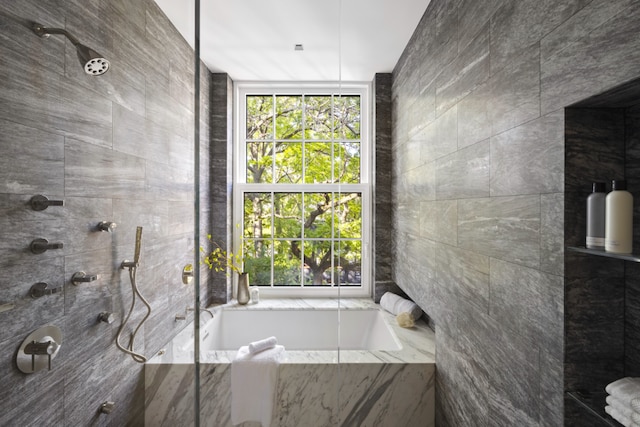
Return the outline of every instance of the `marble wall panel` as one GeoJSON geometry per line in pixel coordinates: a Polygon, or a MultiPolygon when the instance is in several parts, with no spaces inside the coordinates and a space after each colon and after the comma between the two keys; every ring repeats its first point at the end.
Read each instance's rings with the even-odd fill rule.
{"type": "MultiPolygon", "coordinates": [[[[630,6],[599,26],[593,21],[587,36],[578,38],[572,37],[568,38],[562,33],[563,29],[556,30],[559,38],[563,39],[563,44],[557,53],[541,64],[541,108],[542,114],[567,106],[637,77],[637,65],[640,53],[638,46],[640,42],[636,36],[637,23],[640,16],[640,5],[633,1],[630,6]]],[[[585,14],[576,18],[581,26],[592,20],[586,17],[600,13],[598,8],[593,9],[585,7],[585,14]]]]}
{"type": "Polygon", "coordinates": [[[491,20],[491,47],[492,55],[491,62],[492,72],[510,64],[513,56],[530,46],[535,44],[547,34],[558,27],[588,4],[591,0],[573,0],[562,2],[556,2],[552,0],[535,1],[531,0],[520,1],[511,0],[503,2],[491,20]]]}
{"type": "Polygon", "coordinates": [[[0,120],[0,143],[3,149],[3,154],[0,158],[0,169],[4,178],[0,182],[0,192],[13,194],[44,194],[48,196],[55,195],[62,195],[64,187],[64,137],[7,120],[0,120]]]}
{"type": "MultiPolygon", "coordinates": [[[[18,3],[2,2],[0,18],[0,102],[0,222],[4,231],[0,236],[0,269],[5,282],[0,285],[0,302],[16,301],[13,309],[0,313],[4,326],[0,338],[5,350],[0,367],[8,392],[1,397],[0,425],[140,425],[144,423],[143,384],[140,380],[141,366],[115,347],[114,337],[131,303],[132,292],[127,271],[119,269],[121,261],[133,257],[136,225],[143,226],[142,255],[138,278],[139,288],[152,304],[153,316],[137,335],[136,350],[152,354],[185,326],[175,321],[175,312],[193,304],[194,290],[181,284],[182,265],[193,261],[193,93],[193,52],[153,1],[28,1],[18,3]],[[12,360],[22,339],[36,327],[52,323],[62,327],[64,342],[50,372],[27,375],[18,372],[12,360]],[[102,77],[84,75],[72,44],[60,35],[41,40],[19,20],[37,20],[49,26],[65,28],[110,60],[112,68],[102,77]],[[35,255],[28,251],[29,242],[37,236],[64,243],[64,248],[35,255]],[[27,203],[37,193],[65,201],[65,205],[36,212],[27,203]],[[33,300],[28,294],[31,284],[43,280],[62,291],[33,300]],[[77,270],[100,275],[95,282],[73,285],[70,278],[77,270]],[[95,228],[100,221],[114,221],[119,225],[113,233],[98,232],[95,228]],[[99,414],[100,404],[108,399],[117,403],[111,415],[99,414]],[[97,320],[101,311],[114,312],[116,321],[110,325],[97,320]]],[[[209,73],[202,65],[201,129],[205,129],[200,143],[208,147],[210,134],[208,129],[209,73]]],[[[124,333],[128,337],[146,311],[138,304],[124,333]]],[[[210,194],[208,168],[202,175],[203,194],[210,194]]],[[[206,286],[200,300],[209,301],[206,286]]]]}
{"type": "MultiPolygon", "coordinates": [[[[424,256],[394,257],[393,280],[428,313],[439,331],[445,331],[449,339],[446,351],[439,347],[437,418],[439,425],[562,425],[564,381],[559,373],[566,369],[564,383],[572,384],[580,369],[592,369],[592,378],[605,379],[607,362],[619,373],[623,368],[622,359],[571,362],[562,367],[565,315],[573,324],[589,319],[588,309],[581,318],[581,304],[569,311],[572,300],[564,294],[564,274],[572,288],[569,297],[597,270],[577,263],[564,250],[565,244],[584,244],[584,200],[599,172],[605,181],[624,172],[617,163],[621,153],[607,140],[624,140],[623,122],[608,112],[593,110],[581,120],[589,125],[580,132],[559,109],[637,77],[637,30],[640,20],[638,4],[624,0],[615,4],[598,0],[481,2],[434,0],[430,5],[393,72],[393,180],[394,219],[393,242],[395,252],[418,247],[417,242],[438,242],[437,203],[441,197],[421,201],[420,238],[406,225],[413,221],[413,211],[406,206],[423,175],[408,173],[406,103],[436,83],[436,121],[454,107],[456,111],[456,146],[438,164],[435,180],[451,175],[459,184],[448,200],[457,204],[457,239],[435,249],[423,247],[424,256]],[[447,261],[427,269],[440,280],[425,280],[415,275],[420,260],[439,253],[443,248],[491,258],[490,283],[495,283],[497,293],[489,292],[486,300],[493,311],[480,315],[478,307],[457,295],[455,285],[466,278],[446,277],[447,261]],[[491,145],[491,193],[474,200],[467,194],[477,183],[472,170],[446,160],[461,157],[461,151],[487,139],[491,145]],[[522,310],[523,292],[535,291],[538,323],[520,324],[522,333],[514,330],[522,310]],[[455,6],[458,24],[447,29],[438,26],[438,14],[455,6]],[[468,380],[455,374],[464,365],[470,378],[488,378],[481,394],[468,386],[468,380]],[[457,57],[450,57],[453,40],[457,40],[457,57]],[[500,349],[484,347],[484,342],[499,342],[500,349]],[[535,283],[530,289],[518,284],[525,280],[535,283]],[[605,163],[600,170],[594,160],[600,157],[605,163]],[[418,75],[422,81],[418,92],[414,83],[418,75]],[[466,361],[476,357],[481,361],[477,366],[466,361]],[[589,149],[589,141],[601,143],[589,149]]],[[[426,102],[424,123],[411,123],[411,129],[421,129],[411,138],[423,141],[422,151],[436,146],[436,123],[428,119],[432,107],[426,102]]],[[[575,107],[590,108],[612,107],[611,101],[598,101],[575,107]]],[[[626,105],[613,105],[628,108],[634,90],[625,90],[626,105]]],[[[428,155],[421,160],[425,166],[434,161],[428,155]]],[[[566,413],[575,414],[573,406],[566,413]]]]}
{"type": "Polygon", "coordinates": [[[436,161],[436,191],[437,199],[459,199],[489,197],[490,172],[494,160],[490,156],[490,147],[489,140],[485,140],[459,150],[436,161]]]}
{"type": "Polygon", "coordinates": [[[438,117],[488,79],[490,66],[489,57],[489,34],[488,27],[485,27],[479,34],[454,60],[447,64],[443,64],[442,72],[439,75],[436,82],[437,86],[436,93],[436,112],[438,117]]]}
{"type": "Polygon", "coordinates": [[[443,244],[439,244],[436,248],[436,268],[435,272],[437,283],[454,291],[458,298],[465,300],[479,312],[487,314],[490,312],[490,286],[489,282],[490,264],[489,257],[443,244]]]}
{"type": "Polygon", "coordinates": [[[508,261],[514,262],[525,266],[538,267],[540,258],[539,234],[540,230],[540,196],[514,196],[509,197],[458,200],[458,245],[463,248],[508,261]]]}
{"type": "Polygon", "coordinates": [[[438,201],[422,202],[420,205],[420,236],[435,241],[448,244],[453,246],[457,245],[457,200],[440,200],[438,201]]]}
{"type": "Polygon", "coordinates": [[[553,327],[564,320],[564,307],[563,280],[561,276],[546,274],[536,269],[524,267],[495,259],[491,259],[490,268],[491,273],[490,288],[491,297],[489,314],[507,328],[529,340],[533,347],[544,348],[547,353],[554,356],[558,360],[562,359],[564,344],[562,330],[553,327]]]}
{"type": "Polygon", "coordinates": [[[563,276],[565,271],[564,258],[564,235],[562,225],[565,215],[565,196],[563,193],[541,194],[540,252],[540,266],[541,270],[547,273],[563,276]]]}
{"type": "Polygon", "coordinates": [[[564,118],[562,112],[556,112],[495,136],[491,138],[491,196],[503,196],[519,194],[535,194],[557,192],[564,190],[564,118]]]}
{"type": "MultiPolygon", "coordinates": [[[[411,140],[417,142],[419,151],[410,151],[410,159],[416,160],[416,154],[419,153],[417,157],[421,164],[426,164],[448,154],[455,152],[457,148],[457,108],[452,108],[444,114],[439,117],[411,140]]],[[[414,148],[409,145],[409,149],[414,148]]]]}
{"type": "Polygon", "coordinates": [[[492,135],[498,134],[540,116],[540,81],[539,48],[537,44],[528,48],[512,59],[504,69],[493,73],[489,81],[491,96],[488,106],[492,135]]]}
{"type": "Polygon", "coordinates": [[[458,103],[458,150],[480,141],[487,139],[491,136],[491,122],[489,114],[489,104],[491,100],[490,87],[488,82],[481,85],[458,103]]]}

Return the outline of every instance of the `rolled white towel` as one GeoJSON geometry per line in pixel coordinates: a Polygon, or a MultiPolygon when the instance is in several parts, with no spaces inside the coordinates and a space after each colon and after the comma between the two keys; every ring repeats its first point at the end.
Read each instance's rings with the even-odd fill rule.
{"type": "Polygon", "coordinates": [[[421,317],[423,312],[419,306],[413,302],[390,292],[386,292],[380,299],[380,303],[381,307],[393,314],[397,315],[403,312],[407,312],[411,314],[414,320],[418,320],[421,317]]]}
{"type": "Polygon", "coordinates": [[[640,378],[634,377],[624,377],[609,384],[605,387],[605,391],[609,394],[622,402],[626,406],[632,407],[632,400],[640,397],[640,378]]]}
{"type": "Polygon", "coordinates": [[[271,336],[271,337],[256,341],[252,342],[248,345],[249,353],[251,354],[255,354],[268,349],[272,348],[276,346],[278,342],[275,336],[271,336]]]}

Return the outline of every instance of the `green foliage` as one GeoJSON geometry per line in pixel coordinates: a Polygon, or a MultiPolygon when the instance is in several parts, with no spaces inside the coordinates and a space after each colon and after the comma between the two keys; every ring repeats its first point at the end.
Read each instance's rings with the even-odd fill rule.
{"type": "Polygon", "coordinates": [[[199,251],[203,254],[202,259],[204,264],[208,266],[209,269],[212,269],[217,272],[228,272],[228,269],[239,274],[243,272],[243,265],[244,259],[242,249],[238,253],[228,252],[223,249],[217,242],[213,240],[211,235],[207,234],[208,239],[213,246],[212,250],[208,252],[201,246],[199,251]]]}
{"type": "MultiPolygon", "coordinates": [[[[245,194],[243,244],[246,253],[245,268],[251,275],[253,284],[270,285],[272,276],[275,285],[310,283],[315,285],[327,284],[323,274],[334,265],[348,263],[358,269],[361,261],[362,215],[362,195],[358,193],[308,192],[256,192],[245,194]],[[338,247],[333,247],[334,239],[343,239],[338,247]]],[[[274,184],[317,184],[360,183],[360,96],[304,95],[247,96],[247,182],[274,184]]]]}

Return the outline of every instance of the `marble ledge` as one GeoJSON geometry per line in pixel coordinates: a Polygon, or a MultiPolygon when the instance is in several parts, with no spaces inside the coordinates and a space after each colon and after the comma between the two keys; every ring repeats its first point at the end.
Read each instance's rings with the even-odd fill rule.
{"type": "MultiPolygon", "coordinates": [[[[343,364],[350,363],[427,364],[435,365],[435,333],[423,320],[419,320],[413,328],[403,328],[398,325],[394,315],[386,311],[370,299],[362,298],[324,299],[269,299],[263,298],[256,304],[241,305],[234,301],[220,305],[208,307],[215,314],[221,310],[274,310],[278,309],[307,310],[322,310],[339,308],[342,310],[379,309],[387,323],[400,341],[402,348],[397,351],[368,350],[302,351],[287,351],[287,358],[281,364],[343,364]]],[[[204,350],[201,354],[201,363],[231,363],[235,357],[237,351],[204,350]]],[[[154,357],[147,363],[172,363],[165,357],[154,357]]],[[[202,313],[203,321],[209,320],[206,313],[202,313]]]]}

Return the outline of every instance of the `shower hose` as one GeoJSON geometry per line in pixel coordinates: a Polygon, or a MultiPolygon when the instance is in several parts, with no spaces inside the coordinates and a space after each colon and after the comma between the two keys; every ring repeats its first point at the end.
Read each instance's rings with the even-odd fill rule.
{"type": "Polygon", "coordinates": [[[135,262],[134,265],[128,265],[130,279],[132,288],[132,299],[129,311],[119,329],[116,339],[116,344],[119,349],[128,354],[137,362],[144,363],[148,360],[146,357],[134,351],[134,344],[136,336],[140,328],[151,314],[151,307],[147,300],[143,296],[138,289],[136,281],[137,265],[135,262]],[[120,342],[121,336],[126,326],[135,307],[136,297],[137,297],[143,302],[147,309],[147,313],[135,329],[131,336],[128,347],[122,346],[120,342]]]}

